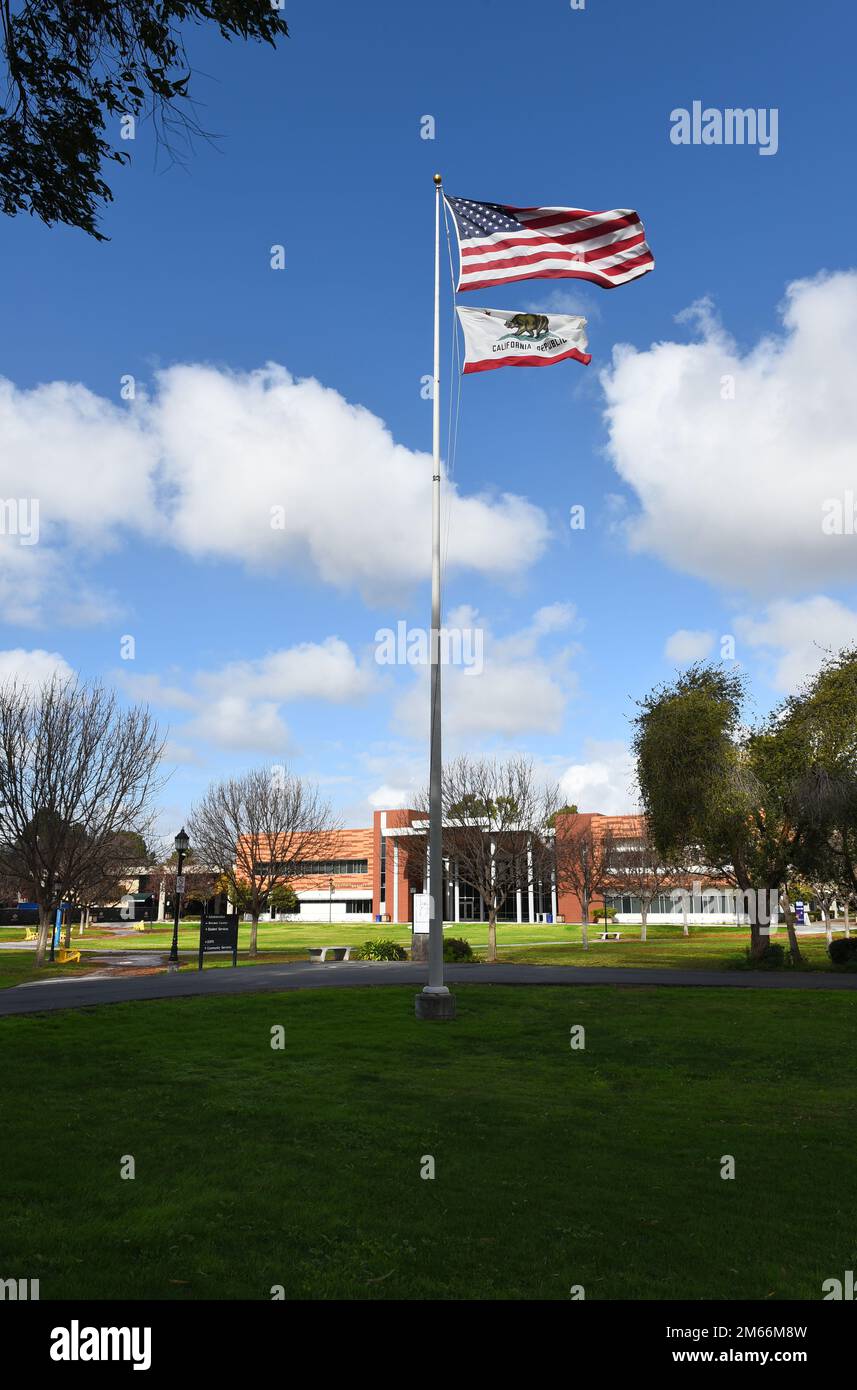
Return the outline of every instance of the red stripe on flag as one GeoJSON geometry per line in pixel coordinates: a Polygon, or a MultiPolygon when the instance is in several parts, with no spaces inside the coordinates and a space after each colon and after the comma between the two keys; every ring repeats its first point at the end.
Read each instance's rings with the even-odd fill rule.
{"type": "Polygon", "coordinates": [[[482,241],[479,246],[471,247],[461,246],[461,257],[468,257],[489,255],[493,252],[528,245],[546,247],[553,244],[562,245],[576,244],[597,238],[624,227],[642,227],[639,221],[623,218],[579,231],[558,234],[548,238],[542,235],[530,236],[525,232],[520,235],[512,234],[506,239],[489,243],[482,241]]]}
{"type": "Polygon", "coordinates": [[[544,262],[548,260],[568,261],[572,265],[608,260],[620,253],[644,242],[646,236],[641,232],[638,236],[586,252],[573,253],[554,248],[550,245],[542,246],[536,251],[525,253],[521,255],[494,260],[489,253],[485,254],[477,261],[469,261],[463,272],[468,277],[479,272],[491,269],[502,270],[544,262]]]}
{"type": "Polygon", "coordinates": [[[496,369],[509,365],[518,366],[544,366],[568,359],[574,359],[587,366],[591,361],[591,354],[582,353],[577,349],[570,349],[565,353],[550,357],[536,357],[527,354],[521,355],[507,355],[500,359],[482,359],[468,363],[464,366],[463,373],[467,374],[496,369]]]}
{"type": "Polygon", "coordinates": [[[602,273],[612,276],[618,276],[638,266],[647,265],[654,266],[654,258],[651,252],[647,251],[646,253],[637,257],[629,259],[614,267],[605,267],[602,273]]]}
{"type": "MultiPolygon", "coordinates": [[[[537,278],[577,278],[590,281],[604,288],[613,288],[618,287],[609,277],[608,272],[555,269],[513,274],[503,279],[461,280],[458,287],[459,292],[471,291],[486,288],[492,288],[506,283],[537,278]]],[[[625,273],[629,269],[648,260],[650,264],[647,268],[651,270],[654,266],[654,258],[650,255],[618,267],[613,273],[617,275],[625,273]]],[[[641,275],[646,271],[640,270],[641,275]]]]}
{"type": "MultiPolygon", "coordinates": [[[[524,224],[528,229],[535,228],[547,228],[563,224],[564,222],[575,221],[590,218],[603,218],[618,210],[601,210],[555,209],[545,210],[544,215],[525,219],[524,224]]],[[[629,221],[640,221],[636,210],[621,210],[629,221]]]]}

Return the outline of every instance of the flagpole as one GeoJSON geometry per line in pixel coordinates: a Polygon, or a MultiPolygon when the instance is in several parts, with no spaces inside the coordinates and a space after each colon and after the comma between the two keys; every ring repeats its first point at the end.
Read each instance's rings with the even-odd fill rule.
{"type": "Polygon", "coordinates": [[[431,904],[428,951],[428,983],[416,998],[416,1014],[419,1018],[448,1020],[455,1018],[455,1000],[443,981],[443,916],[442,783],[441,670],[440,630],[441,626],[440,517],[441,495],[440,427],[440,228],[442,189],[442,176],[435,173],[434,356],[433,369],[432,536],[432,582],[430,654],[431,668],[430,770],[429,783],[429,892],[431,904]]]}

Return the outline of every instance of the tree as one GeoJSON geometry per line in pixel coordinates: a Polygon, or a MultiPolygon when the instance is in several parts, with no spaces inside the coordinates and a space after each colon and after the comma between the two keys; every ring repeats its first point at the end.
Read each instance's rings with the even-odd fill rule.
{"type": "MultiPolygon", "coordinates": [[[[460,873],[478,892],[488,917],[488,961],[496,961],[496,924],[498,910],[510,893],[527,889],[549,866],[552,854],[552,839],[547,825],[558,804],[558,792],[553,788],[539,785],[531,762],[523,757],[503,761],[460,756],[444,767],[442,780],[443,854],[458,863],[460,873]]],[[[428,814],[427,798],[423,794],[421,810],[428,814]]]]}
{"type": "Polygon", "coordinates": [[[86,685],[73,678],[55,677],[34,690],[12,681],[0,687],[0,873],[24,884],[40,910],[36,965],[43,966],[49,932],[57,908],[99,873],[116,849],[117,837],[127,833],[147,834],[152,796],[160,784],[157,773],[164,744],[158,728],[145,706],[120,709],[115,695],[97,683],[86,685]]]}
{"type": "MultiPolygon", "coordinates": [[[[143,836],[137,833],[121,832],[105,838],[99,853],[95,854],[85,871],[81,872],[69,891],[68,897],[81,911],[80,933],[83,934],[92,906],[115,903],[123,894],[126,880],[132,872],[149,864],[149,856],[143,836]]],[[[66,935],[66,944],[70,944],[70,925],[66,935]]]]}
{"type": "Polygon", "coordinates": [[[780,723],[788,733],[795,758],[803,769],[795,795],[805,824],[796,856],[801,873],[822,901],[840,893],[846,903],[857,890],[857,648],[850,647],[829,658],[799,693],[788,698],[780,710],[780,723]]]}
{"type": "Polygon", "coordinates": [[[658,851],[667,855],[693,845],[709,865],[737,884],[751,910],[751,956],[763,955],[778,901],[783,905],[793,960],[801,958],[786,886],[796,871],[815,882],[837,879],[827,868],[834,837],[857,827],[857,655],[845,652],[835,659],[803,691],[788,699],[755,728],[740,725],[745,688],[742,676],[708,665],[694,665],[671,685],[659,687],[642,701],[636,723],[635,746],[641,792],[658,851]]]}
{"type": "Polygon", "coordinates": [[[662,892],[678,886],[684,877],[679,865],[666,863],[655,845],[645,818],[641,836],[627,843],[614,840],[609,848],[604,866],[604,878],[607,888],[619,893],[627,893],[639,898],[641,911],[641,928],[640,939],[645,942],[647,938],[647,919],[653,901],[662,892]]]}
{"type": "Polygon", "coordinates": [[[290,883],[283,883],[274,887],[268,895],[268,905],[271,910],[289,915],[298,913],[300,909],[300,900],[290,883]]]}
{"type": "Polygon", "coordinates": [[[204,134],[194,119],[189,86],[191,71],[181,26],[211,22],[223,37],[266,42],[273,47],[289,30],[279,5],[239,0],[84,0],[71,4],[57,0],[0,0],[0,27],[6,70],[7,103],[0,107],[0,205],[9,216],[25,210],[49,225],[62,221],[104,241],[96,223],[99,206],[113,198],[103,175],[106,163],[130,163],[128,151],[115,148],[121,123],[151,116],[158,138],[177,159],[176,138],[204,134]]]}
{"type": "MultiPolygon", "coordinates": [[[[262,911],[266,908],[289,914],[298,913],[300,909],[300,900],[289,882],[275,885],[266,895],[262,902],[262,911]]],[[[216,891],[225,892],[230,902],[238,913],[250,912],[253,898],[251,885],[242,880],[232,884],[223,875],[215,884],[216,891]]]]}
{"type": "Polygon", "coordinates": [[[555,846],[555,870],[558,889],[575,894],[581,905],[583,950],[588,950],[588,930],[590,906],[597,893],[604,890],[607,882],[607,866],[613,854],[613,839],[607,828],[595,827],[595,816],[575,816],[557,824],[555,846]]]}
{"type": "Polygon", "coordinates": [[[245,903],[252,920],[249,953],[256,956],[259,918],[274,891],[287,885],[299,870],[295,867],[303,859],[325,859],[332,851],[332,832],[335,826],[330,807],[313,785],[281,767],[261,768],[211,785],[203,799],[193,808],[187,826],[197,856],[224,878],[234,904],[245,903]]]}

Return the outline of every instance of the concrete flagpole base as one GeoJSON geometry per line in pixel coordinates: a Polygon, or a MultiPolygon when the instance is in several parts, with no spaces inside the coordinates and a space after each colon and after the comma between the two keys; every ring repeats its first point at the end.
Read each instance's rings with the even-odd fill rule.
{"type": "Polygon", "coordinates": [[[440,992],[426,988],[415,996],[415,1014],[418,1019],[444,1021],[453,1021],[456,1017],[456,998],[444,987],[440,992]]]}

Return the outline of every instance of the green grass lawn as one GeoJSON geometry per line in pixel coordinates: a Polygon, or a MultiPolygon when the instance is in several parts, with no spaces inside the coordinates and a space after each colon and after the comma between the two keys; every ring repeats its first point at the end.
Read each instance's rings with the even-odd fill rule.
{"type": "Polygon", "coordinates": [[[448,1026],[420,1024],[413,1019],[413,989],[390,988],[140,1003],[4,1020],[3,1201],[0,1205],[0,1245],[7,1270],[41,1280],[41,1298],[269,1298],[272,1285],[284,1285],[287,1298],[566,1299],[571,1285],[583,1284],[588,1299],[819,1299],[822,1281],[854,1266],[854,1077],[849,1055],[857,1018],[857,996],[841,993],[467,987],[458,989],[459,1020],[448,1026]],[[586,1050],[571,1051],[569,1029],[586,1028],[586,1050]],[[134,1155],[136,1178],[120,1180],[122,1155],[134,1155]],[[720,1178],[722,1155],[735,1157],[736,1180],[720,1178]],[[271,1027],[285,1027],[285,1050],[271,1050],[271,1027]],[[436,1160],[435,1180],[419,1178],[424,1154],[436,1160]]]}
{"type": "MultiPolygon", "coordinates": [[[[624,928],[621,942],[598,942],[598,931],[590,927],[590,949],[583,950],[580,925],[498,924],[498,953],[500,962],[592,967],[601,965],[697,969],[730,969],[744,965],[749,932],[743,927],[694,927],[686,938],[677,926],[649,926],[647,942],[640,941],[638,929],[624,928]]],[[[267,964],[307,958],[307,947],[328,944],[354,945],[380,935],[408,947],[411,938],[409,927],[361,923],[354,925],[280,923],[259,925],[259,955],[254,961],[247,956],[250,926],[242,923],[239,929],[239,964],[267,964]]],[[[84,952],[81,966],[47,966],[47,970],[71,973],[95,969],[89,953],[149,951],[168,953],[172,938],[172,927],[161,926],[117,937],[94,928],[81,937],[74,931],[71,944],[84,952]]],[[[0,952],[0,987],[40,978],[29,953],[0,952]]],[[[831,969],[824,935],[800,938],[805,969],[831,969]]],[[[485,958],[487,926],[477,922],[447,927],[447,935],[465,935],[480,960],[485,958]]],[[[179,945],[183,952],[197,952],[199,924],[191,922],[180,926],[179,945]]],[[[214,956],[206,959],[206,967],[231,964],[231,958],[214,956]]],[[[786,932],[782,928],[774,939],[787,946],[786,932]]],[[[196,968],[195,959],[185,955],[186,968],[196,968]]],[[[23,934],[21,928],[11,928],[2,931],[23,934]]]]}

